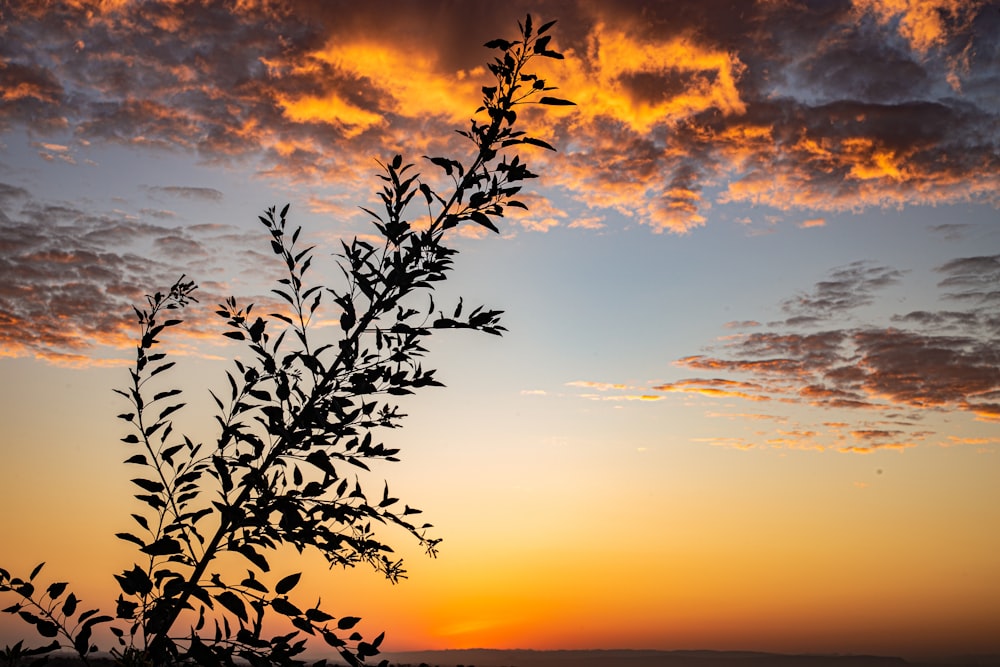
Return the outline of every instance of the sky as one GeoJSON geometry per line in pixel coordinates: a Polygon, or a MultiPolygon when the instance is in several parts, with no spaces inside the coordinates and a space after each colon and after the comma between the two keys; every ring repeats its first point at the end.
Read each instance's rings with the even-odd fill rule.
{"type": "MultiPolygon", "coordinates": [[[[115,387],[125,386],[136,331],[130,306],[184,274],[199,284],[199,305],[166,343],[181,356],[174,378],[197,398],[178,420],[194,438],[214,438],[209,396],[240,349],[225,339],[213,306],[231,294],[266,303],[269,281],[279,275],[256,215],[283,204],[317,250],[315,278],[335,283],[338,241],[372,232],[364,212],[378,187],[377,162],[401,153],[425,174],[433,171],[422,155],[467,155],[455,128],[466,127],[488,77],[486,40],[516,35],[517,20],[556,21],[552,43],[566,58],[539,63],[539,72],[578,106],[529,109],[519,120],[559,152],[526,146],[521,155],[538,175],[521,197],[530,210],[504,218],[499,235],[461,227],[452,239],[460,254],[440,297],[505,310],[503,338],[441,332],[426,359],[446,385],[406,400],[407,424],[390,439],[403,461],[377,470],[410,505],[420,507],[443,541],[438,559],[428,559],[401,534],[389,536],[407,563],[410,578],[392,586],[370,570],[329,570],[316,557],[281,556],[335,615],[361,615],[367,635],[386,630],[385,650],[485,647],[714,649],[931,655],[1000,652],[1000,270],[1000,3],[977,0],[760,0],[427,2],[0,0],[0,567],[23,573],[44,560],[49,578],[72,581],[79,597],[111,609],[118,590],[110,574],[132,566],[130,546],[115,539],[134,507],[115,387]]],[[[3,617],[0,643],[17,640],[28,628],[3,617]]]]}

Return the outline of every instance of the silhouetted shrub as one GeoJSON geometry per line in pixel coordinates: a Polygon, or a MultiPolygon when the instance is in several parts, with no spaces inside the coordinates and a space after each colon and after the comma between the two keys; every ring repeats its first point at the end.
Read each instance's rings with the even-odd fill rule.
{"type": "Polygon", "coordinates": [[[562,58],[549,47],[551,21],[535,30],[528,15],[516,41],[494,40],[485,45],[500,52],[489,65],[496,85],[482,87],[484,119],[459,132],[475,146],[469,161],[427,156],[430,167],[441,170],[449,189],[438,193],[400,154],[380,166],[382,212],[366,210],[381,238],[380,246],[358,238],[342,243],[338,261],[345,281],[336,289],[307,282],[315,247],[300,245],[301,228],[288,226],[288,207],[267,210],[259,219],[270,235],[270,247],[286,273],[272,292],[285,303],[283,312],[264,313],[229,297],[216,310],[227,326],[223,335],[244,345],[252,359],[236,360],[226,374],[228,394],[211,395],[218,409],[216,441],[199,442],[174,430],[173,417],[186,406],[182,390],[164,382],[174,364],[159,346],[163,334],[182,323],[179,314],[195,300],[196,284],[183,278],[135,309],[140,335],[128,386],[118,391],[131,406],[119,416],[132,430],[122,440],[132,450],[125,463],[140,472],[131,480],[146,511],[131,515],[137,528],[116,536],[136,546],[140,561],[114,576],[121,590],[112,615],[84,606],[63,582],[39,585],[40,564],[24,578],[0,569],[0,589],[20,599],[3,611],[18,615],[51,643],[38,648],[7,647],[6,659],[14,662],[71,647],[87,665],[97,651],[92,629],[108,623],[119,644],[111,651],[121,665],[298,665],[308,637],[320,637],[352,666],[378,655],[383,633],[368,642],[354,629],[360,618],[333,614],[289,597],[300,581],[301,572],[269,579],[268,553],[281,546],[316,550],[333,565],[369,564],[393,582],[406,575],[401,561],[393,559],[376,526],[391,525],[406,531],[434,556],[439,541],[413,520],[420,512],[391,495],[387,482],[373,491],[345,472],[353,467],[367,471],[373,461],[396,461],[398,451],[378,441],[378,432],[402,424],[397,397],[442,384],[421,364],[427,338],[440,330],[460,328],[501,335],[500,310],[464,307],[462,299],[445,311],[436,308],[431,293],[450,271],[456,250],[446,245],[446,231],[469,221],[495,231],[506,206],[526,207],[514,198],[525,180],[536,177],[510,149],[526,144],[551,149],[550,144],[514,129],[519,104],[565,105],[570,102],[544,95],[553,88],[524,68],[534,57],[562,58]],[[223,554],[239,555],[248,566],[246,577],[209,573],[208,566],[223,554]],[[335,308],[341,333],[327,341],[315,333],[315,318],[327,306],[335,308]],[[287,618],[291,631],[270,638],[262,634],[264,616],[271,613],[287,618]],[[407,217],[415,201],[426,211],[424,224],[412,224],[407,217]],[[182,615],[190,628],[179,632],[182,615]]]}

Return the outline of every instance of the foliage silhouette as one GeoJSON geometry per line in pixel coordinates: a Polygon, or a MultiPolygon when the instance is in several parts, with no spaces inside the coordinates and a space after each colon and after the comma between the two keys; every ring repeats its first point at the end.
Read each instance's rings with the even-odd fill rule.
{"type": "Polygon", "coordinates": [[[182,276],[169,290],[148,296],[145,308],[133,308],[141,331],[128,387],[117,391],[131,405],[120,417],[132,430],[122,440],[132,451],[125,463],[139,471],[132,480],[145,511],[130,515],[137,528],[116,536],[137,546],[141,561],[114,575],[120,589],[113,617],[85,607],[62,581],[42,588],[36,582],[43,563],[22,579],[0,569],[0,591],[14,593],[20,601],[2,611],[18,615],[51,643],[35,649],[6,647],[8,662],[35,658],[60,648],[72,648],[86,664],[98,649],[92,638],[94,628],[108,623],[118,642],[112,653],[120,665],[201,664],[298,665],[308,637],[320,637],[352,666],[378,655],[383,633],[368,642],[354,629],[359,617],[335,617],[316,604],[290,599],[302,573],[289,573],[268,585],[269,553],[282,546],[317,550],[331,565],[352,566],[365,562],[394,582],[406,576],[403,566],[375,528],[393,525],[412,535],[432,557],[440,540],[427,534],[430,525],[411,522],[419,512],[391,495],[387,482],[373,492],[347,471],[378,461],[396,461],[397,451],[377,441],[377,432],[401,426],[397,397],[442,384],[421,363],[425,340],[438,330],[460,328],[501,335],[500,311],[478,307],[467,311],[461,299],[447,313],[436,308],[430,293],[449,273],[456,250],[445,245],[445,232],[467,221],[495,230],[506,206],[527,208],[513,197],[533,174],[510,148],[526,144],[554,150],[547,142],[514,129],[520,104],[563,105],[572,103],[544,94],[554,89],[524,69],[533,58],[563,58],[549,47],[551,21],[534,30],[530,15],[521,23],[518,41],[494,40],[485,45],[500,52],[488,66],[497,83],[482,88],[485,123],[473,117],[467,130],[457,131],[476,148],[468,161],[424,156],[441,171],[449,190],[440,194],[398,155],[380,166],[382,213],[365,209],[381,236],[381,247],[358,238],[342,245],[338,261],[344,280],[339,290],[306,282],[315,247],[299,245],[301,228],[288,227],[288,206],[259,216],[285,274],[273,291],[285,311],[262,314],[230,297],[215,312],[226,321],[224,336],[245,344],[253,360],[234,359],[226,395],[211,394],[218,409],[216,442],[198,442],[174,431],[173,417],[185,407],[182,390],[163,383],[174,362],[156,347],[165,331],[183,323],[178,313],[195,300],[196,285],[182,276]],[[325,304],[335,305],[341,330],[337,341],[318,341],[312,325],[325,304]],[[246,577],[223,576],[209,569],[220,557],[244,560],[246,577]],[[291,631],[271,638],[263,635],[263,618],[272,613],[286,618],[291,631]],[[413,225],[405,218],[412,205],[425,205],[425,224],[413,225]]]}

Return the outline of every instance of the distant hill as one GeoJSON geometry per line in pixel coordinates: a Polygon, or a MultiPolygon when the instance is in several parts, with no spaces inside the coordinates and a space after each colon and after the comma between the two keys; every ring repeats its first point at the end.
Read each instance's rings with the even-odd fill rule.
{"type": "Polygon", "coordinates": [[[572,650],[542,651],[518,650],[469,649],[465,650],[431,651],[388,653],[380,657],[387,658],[395,666],[460,667],[767,667],[771,666],[780,667],[1000,667],[1000,656],[957,659],[937,662],[911,662],[898,657],[855,655],[793,655],[740,651],[572,650]]]}
{"type": "MultiPolygon", "coordinates": [[[[388,659],[393,667],[772,667],[1000,667],[1000,656],[971,657],[937,661],[909,661],[896,657],[853,655],[795,655],[740,651],[572,650],[541,651],[531,650],[469,649],[464,650],[426,651],[388,653],[378,656],[374,664],[380,659],[388,659]]],[[[62,656],[52,656],[46,667],[79,667],[83,664],[79,660],[62,656]]],[[[111,667],[114,663],[110,659],[98,658],[91,660],[91,667],[111,667]]],[[[340,664],[332,660],[330,664],[340,664]]]]}

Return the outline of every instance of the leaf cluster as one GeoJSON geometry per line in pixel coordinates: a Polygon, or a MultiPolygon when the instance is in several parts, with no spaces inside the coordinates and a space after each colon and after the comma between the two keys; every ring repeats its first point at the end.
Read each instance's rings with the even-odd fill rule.
{"type": "Polygon", "coordinates": [[[102,615],[99,609],[85,609],[80,600],[73,592],[67,592],[68,582],[54,582],[44,588],[36,584],[36,579],[46,563],[39,563],[26,578],[13,577],[7,570],[0,568],[0,593],[12,592],[19,598],[18,602],[1,610],[2,612],[19,616],[23,621],[31,625],[41,637],[51,639],[48,644],[32,649],[23,649],[23,642],[17,642],[13,647],[7,646],[1,654],[7,664],[16,665],[28,658],[35,658],[28,665],[43,664],[45,655],[62,647],[64,641],[89,665],[87,658],[99,649],[92,641],[93,628],[113,620],[112,616],[102,615]]]}

